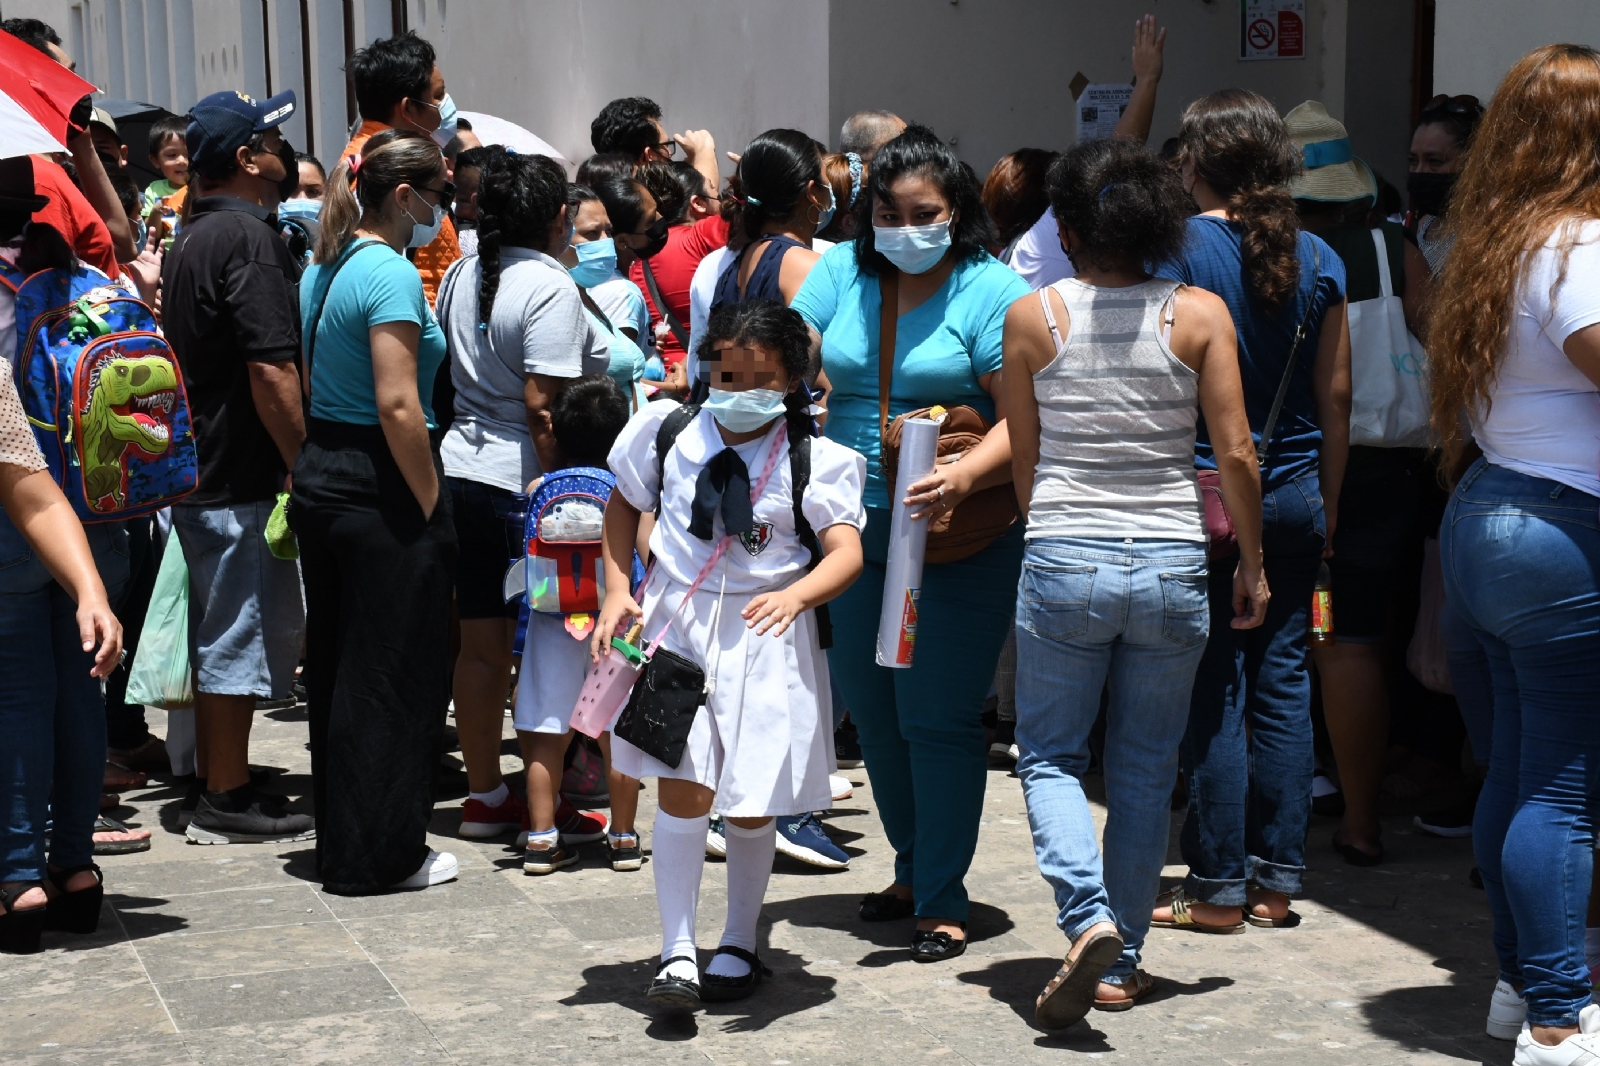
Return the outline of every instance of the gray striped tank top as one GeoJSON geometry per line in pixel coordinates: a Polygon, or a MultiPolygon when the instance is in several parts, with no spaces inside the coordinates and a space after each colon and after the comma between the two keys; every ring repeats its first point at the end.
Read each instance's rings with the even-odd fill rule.
{"type": "Polygon", "coordinates": [[[1125,288],[1098,288],[1072,278],[1051,285],[1069,312],[1068,336],[1063,343],[1046,290],[1038,292],[1057,350],[1056,358],[1033,377],[1040,422],[1040,456],[1035,473],[1026,536],[1206,541],[1202,506],[1195,475],[1194,450],[1198,412],[1198,375],[1175,357],[1162,336],[1163,312],[1179,283],[1162,278],[1125,288]]]}

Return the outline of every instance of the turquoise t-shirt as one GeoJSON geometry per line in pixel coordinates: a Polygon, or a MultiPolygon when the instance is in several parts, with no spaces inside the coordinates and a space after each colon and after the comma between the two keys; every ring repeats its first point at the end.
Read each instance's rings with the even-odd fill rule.
{"type": "MultiPolygon", "coordinates": [[[[1024,280],[986,252],[980,258],[957,265],[939,291],[897,320],[889,416],[936,404],[971,406],[992,421],[995,415],[993,401],[978,379],[1001,368],[1003,321],[1010,304],[1030,291],[1024,280]]],[[[868,507],[888,508],[888,493],[880,468],[881,433],[879,427],[879,328],[881,301],[877,277],[859,272],[854,245],[846,241],[828,250],[815,265],[791,305],[822,337],[822,365],[832,388],[825,434],[867,457],[868,471],[864,501],[868,507]]]]}
{"type": "MultiPolygon", "coordinates": [[[[431,402],[436,374],[446,355],[446,338],[429,306],[416,267],[386,244],[371,244],[349,255],[327,295],[311,358],[311,416],[340,423],[378,425],[369,331],[372,326],[395,322],[411,322],[421,326],[417,365],[419,398],[430,429],[437,425],[431,402]]],[[[310,343],[313,316],[331,265],[313,265],[301,276],[300,295],[303,337],[310,343]]]]}

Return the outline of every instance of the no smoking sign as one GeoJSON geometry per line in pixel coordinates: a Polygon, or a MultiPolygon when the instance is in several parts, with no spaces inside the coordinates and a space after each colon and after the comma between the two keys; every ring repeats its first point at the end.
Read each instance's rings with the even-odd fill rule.
{"type": "Polygon", "coordinates": [[[1240,59],[1245,60],[1284,59],[1304,59],[1304,0],[1241,0],[1241,42],[1240,59]]]}

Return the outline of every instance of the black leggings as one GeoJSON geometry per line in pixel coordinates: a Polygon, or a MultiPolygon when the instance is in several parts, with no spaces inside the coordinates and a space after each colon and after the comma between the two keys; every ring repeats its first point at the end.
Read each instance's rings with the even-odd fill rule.
{"type": "Polygon", "coordinates": [[[383,891],[417,871],[428,854],[425,833],[432,814],[431,782],[438,762],[449,694],[450,604],[458,549],[438,455],[433,453],[441,491],[433,514],[426,518],[394,461],[380,428],[313,420],[294,473],[291,520],[300,544],[307,608],[307,684],[319,875],[328,891],[353,894],[383,891]]]}

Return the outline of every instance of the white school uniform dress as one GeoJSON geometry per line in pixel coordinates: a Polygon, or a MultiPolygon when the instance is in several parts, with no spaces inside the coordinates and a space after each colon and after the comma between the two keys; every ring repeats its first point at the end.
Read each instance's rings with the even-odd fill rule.
{"type": "Polygon", "coordinates": [[[589,638],[575,639],[567,629],[565,616],[530,611],[513,712],[513,725],[517,731],[556,734],[566,734],[591,662],[589,638]]]}
{"type": "MultiPolygon", "coordinates": [[[[756,485],[773,443],[782,450],[765,490],[753,506],[755,531],[733,543],[668,629],[661,645],[699,664],[713,683],[707,703],[697,711],[680,765],[673,769],[618,737],[612,741],[615,767],[627,776],[689,779],[715,791],[713,813],[734,817],[769,817],[826,809],[832,804],[828,776],[834,768],[831,700],[826,658],[819,646],[814,611],[803,612],[782,636],[755,636],[740,612],[758,594],[784,588],[804,576],[811,556],[796,536],[787,436],[781,423],[763,438],[735,447],[756,485]]],[[[703,540],[687,532],[699,471],[725,447],[711,413],[703,411],[681,431],[666,460],[664,492],[658,484],[657,434],[662,421],[679,405],[656,400],[634,416],[617,440],[607,460],[625,500],[645,514],[662,507],[649,544],[656,562],[642,593],[645,641],[652,641],[678,606],[724,533],[719,511],[713,540],[703,540]]],[[[811,475],[802,500],[803,514],[816,532],[841,523],[863,528],[865,460],[859,453],[826,438],[811,439],[811,475]]]]}

